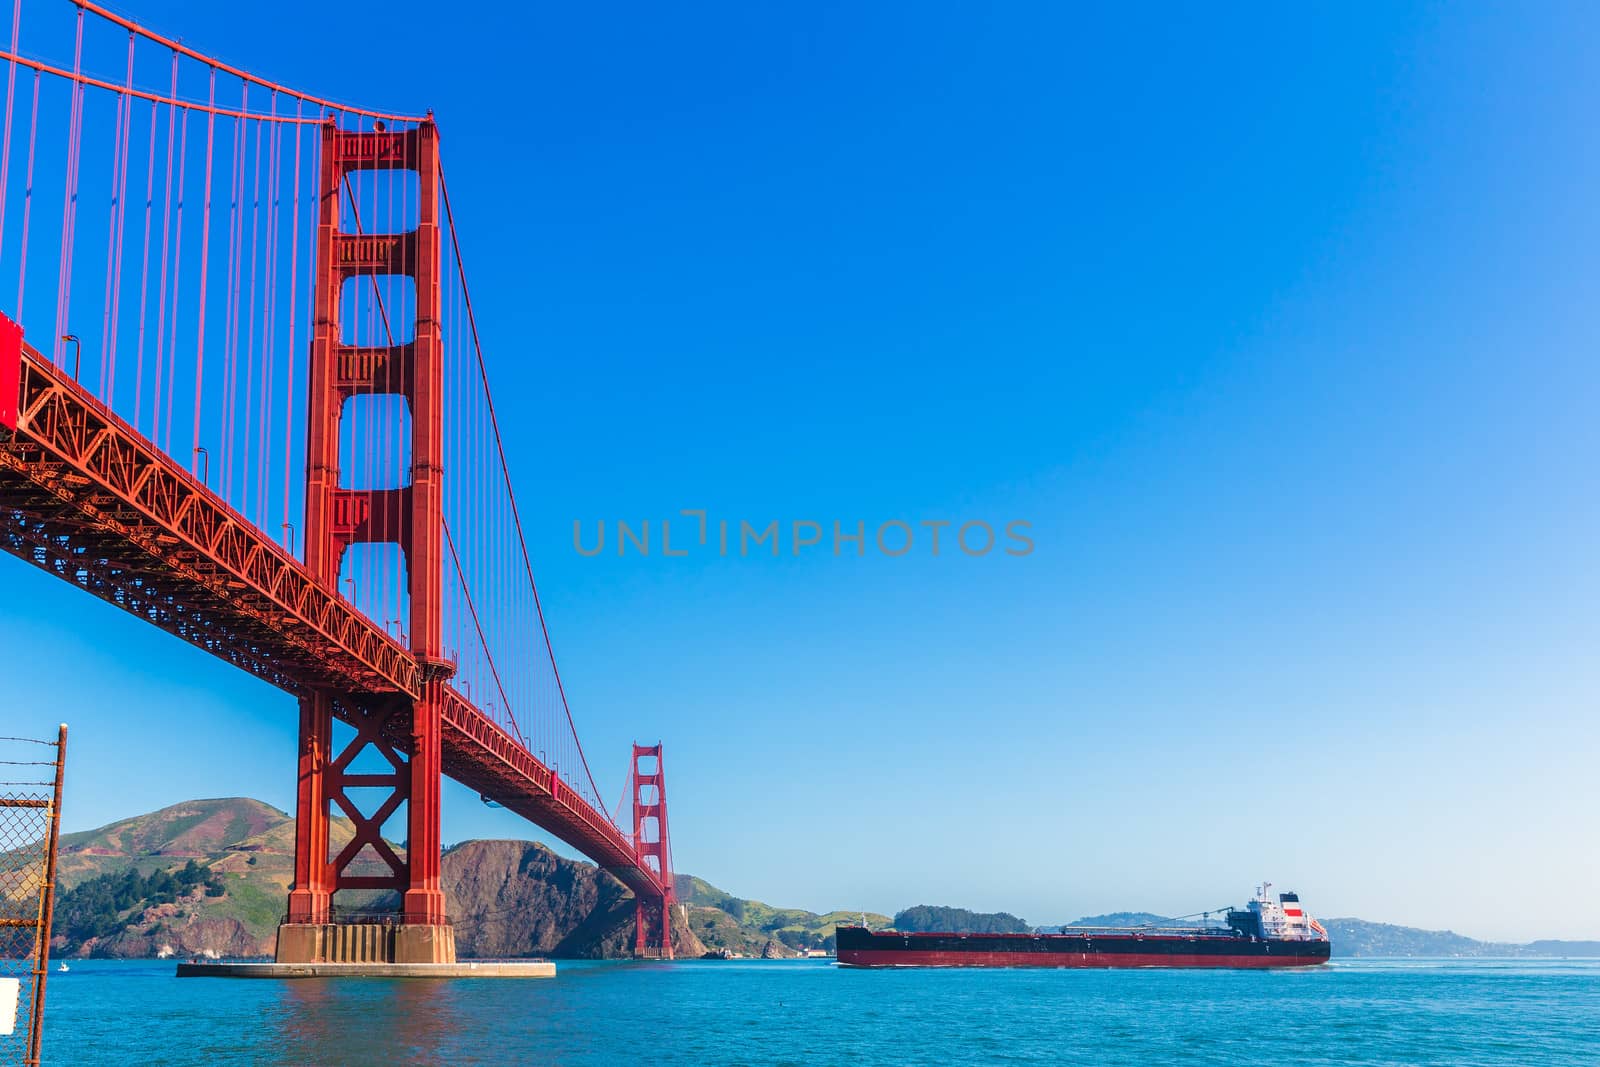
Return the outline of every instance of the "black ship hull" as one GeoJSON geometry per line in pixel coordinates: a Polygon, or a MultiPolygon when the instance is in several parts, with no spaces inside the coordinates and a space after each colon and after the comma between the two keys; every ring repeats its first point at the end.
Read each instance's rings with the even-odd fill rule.
{"type": "Polygon", "coordinates": [[[1052,934],[977,934],[873,932],[860,927],[839,927],[836,933],[837,959],[841,965],[870,967],[877,966],[1116,968],[1160,967],[1175,968],[1276,968],[1314,966],[1328,962],[1330,954],[1329,941],[1263,939],[1226,932],[1211,933],[1095,932],[1052,934]]]}

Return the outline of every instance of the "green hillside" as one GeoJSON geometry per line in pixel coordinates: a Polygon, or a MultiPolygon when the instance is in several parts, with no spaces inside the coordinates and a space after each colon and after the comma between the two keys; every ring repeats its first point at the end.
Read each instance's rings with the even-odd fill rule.
{"type": "Polygon", "coordinates": [[[68,954],[139,956],[200,953],[253,954],[261,951],[263,939],[273,936],[284,905],[293,865],[293,821],[284,813],[250,798],[223,798],[189,801],[92,830],[62,835],[60,844],[55,939],[58,951],[68,954]]]}
{"type": "Polygon", "coordinates": [[[739,898],[694,876],[676,875],[675,886],[679,901],[688,909],[692,929],[708,947],[749,955],[788,955],[801,950],[831,950],[836,925],[858,923],[864,918],[873,928],[887,928],[890,924],[889,917],[875,913],[847,910],[818,913],[796,908],[778,908],[760,901],[739,898]]]}
{"type": "Polygon", "coordinates": [[[897,931],[920,932],[995,933],[1006,934],[1029,933],[1033,929],[1025,921],[1009,913],[983,913],[947,906],[918,905],[896,913],[892,924],[897,931]]]}
{"type": "MultiPolygon", "coordinates": [[[[286,813],[250,798],[220,798],[188,801],[92,830],[62,835],[58,865],[60,921],[55,932],[62,951],[96,955],[141,957],[162,954],[189,955],[211,951],[221,955],[258,955],[268,950],[282,916],[293,875],[294,821],[286,813]],[[159,876],[176,875],[192,862],[202,872],[199,884],[174,890],[159,876]],[[118,922],[109,921],[106,909],[115,905],[118,922]],[[86,884],[101,881],[91,894],[86,884]],[[84,886],[86,895],[74,896],[84,886]]],[[[348,819],[334,819],[329,833],[337,849],[354,835],[348,819]]]]}

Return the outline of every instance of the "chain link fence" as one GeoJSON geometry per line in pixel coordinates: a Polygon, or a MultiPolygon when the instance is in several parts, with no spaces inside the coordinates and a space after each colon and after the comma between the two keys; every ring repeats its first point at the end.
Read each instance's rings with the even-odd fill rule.
{"type": "Polygon", "coordinates": [[[49,956],[49,943],[66,727],[62,726],[55,742],[0,736],[0,1065],[39,1063],[49,956]]]}

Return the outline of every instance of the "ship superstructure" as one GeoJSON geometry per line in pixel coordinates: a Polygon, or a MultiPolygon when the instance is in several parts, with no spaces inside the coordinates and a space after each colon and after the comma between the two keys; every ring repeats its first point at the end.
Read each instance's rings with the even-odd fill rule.
{"type": "Polygon", "coordinates": [[[1291,891],[1279,893],[1274,900],[1272,883],[1264,882],[1258,886],[1255,896],[1243,911],[1232,909],[1228,912],[1229,927],[1245,934],[1272,940],[1293,941],[1328,941],[1328,936],[1324,927],[1304,911],[1297,893],[1291,891]]]}

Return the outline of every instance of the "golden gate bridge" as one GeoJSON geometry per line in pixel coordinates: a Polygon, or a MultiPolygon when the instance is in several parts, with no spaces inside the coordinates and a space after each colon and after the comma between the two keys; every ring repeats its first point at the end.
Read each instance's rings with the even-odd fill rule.
{"type": "Polygon", "coordinates": [[[292,694],[299,702],[295,875],[277,945],[280,962],[316,962],[336,953],[340,892],[391,891],[399,900],[384,950],[393,962],[453,962],[455,945],[440,881],[440,782],[447,775],[564,840],[624,882],[636,898],[638,954],[671,956],[672,878],[660,745],[635,745],[621,802],[605,804],[578,738],[538,593],[448,191],[435,118],[351,107],[287,88],[202,54],[92,2],[13,3],[0,148],[0,547],[292,694]],[[354,837],[335,848],[334,813],[349,819],[354,837]],[[404,817],[404,845],[384,829],[404,817]]]}

